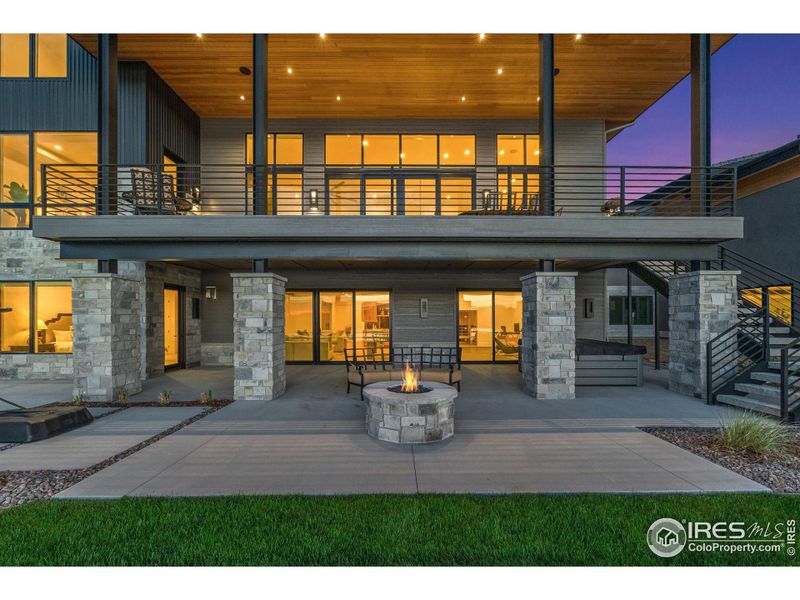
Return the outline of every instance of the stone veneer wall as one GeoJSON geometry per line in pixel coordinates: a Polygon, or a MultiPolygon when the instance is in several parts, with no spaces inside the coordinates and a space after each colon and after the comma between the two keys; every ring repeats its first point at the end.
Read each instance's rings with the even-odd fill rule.
{"type": "Polygon", "coordinates": [[[234,354],[234,343],[219,343],[203,342],[201,345],[201,366],[232,366],[234,354]]]}
{"type": "Polygon", "coordinates": [[[201,319],[193,319],[191,312],[192,298],[201,298],[201,280],[199,271],[189,268],[162,262],[147,264],[146,271],[145,329],[146,333],[145,352],[145,378],[161,376],[164,372],[164,299],[163,294],[165,283],[185,287],[184,313],[185,317],[185,337],[186,361],[189,366],[201,365],[201,319]]]}
{"type": "Polygon", "coordinates": [[[285,369],[285,289],[286,279],[271,273],[232,273],[234,308],[233,320],[234,338],[234,400],[273,400],[284,392],[286,384],[285,369]]]}
{"type": "Polygon", "coordinates": [[[117,388],[125,388],[131,395],[141,391],[141,281],[116,274],[96,274],[73,278],[73,332],[74,394],[84,394],[88,401],[109,401],[114,399],[114,393],[117,388]]]}
{"type": "Polygon", "coordinates": [[[537,272],[521,278],[523,302],[523,334],[520,360],[524,387],[529,394],[538,399],[571,399],[575,397],[575,308],[575,283],[577,272],[537,272]]]}
{"type": "MultiPolygon", "coordinates": [[[[32,230],[0,230],[0,281],[71,281],[74,276],[96,272],[96,263],[92,261],[63,261],[59,259],[59,243],[32,237],[32,230]]],[[[0,353],[0,380],[9,379],[39,379],[44,380],[71,379],[73,375],[73,354],[38,353],[0,353]]]]}
{"type": "Polygon", "coordinates": [[[672,276],[669,281],[669,341],[670,347],[669,386],[672,391],[699,398],[706,398],[706,343],[737,322],[737,272],[713,271],[697,271],[672,276]]]}

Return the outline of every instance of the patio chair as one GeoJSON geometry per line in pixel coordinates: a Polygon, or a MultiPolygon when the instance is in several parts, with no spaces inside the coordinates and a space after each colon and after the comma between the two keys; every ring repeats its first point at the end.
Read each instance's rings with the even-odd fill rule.
{"type": "Polygon", "coordinates": [[[147,215],[158,214],[177,214],[174,199],[174,180],[170,174],[161,174],[161,197],[159,197],[156,176],[152,171],[141,169],[131,169],[130,173],[131,179],[131,200],[135,214],[143,214],[147,215]]]}
{"type": "Polygon", "coordinates": [[[387,357],[384,352],[383,346],[367,348],[352,348],[345,346],[344,351],[347,375],[347,393],[350,393],[351,386],[358,386],[361,390],[360,398],[364,401],[363,390],[365,386],[374,383],[391,380],[391,371],[387,369],[387,357]]]}

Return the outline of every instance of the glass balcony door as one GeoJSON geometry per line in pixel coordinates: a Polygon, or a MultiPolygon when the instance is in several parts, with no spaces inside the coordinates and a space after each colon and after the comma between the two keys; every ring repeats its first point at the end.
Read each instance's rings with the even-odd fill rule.
{"type": "Polygon", "coordinates": [[[426,169],[379,169],[366,172],[362,170],[329,169],[326,178],[327,214],[335,216],[355,216],[359,215],[376,216],[402,215],[409,216],[457,215],[474,209],[475,174],[472,170],[442,173],[426,169]]]}

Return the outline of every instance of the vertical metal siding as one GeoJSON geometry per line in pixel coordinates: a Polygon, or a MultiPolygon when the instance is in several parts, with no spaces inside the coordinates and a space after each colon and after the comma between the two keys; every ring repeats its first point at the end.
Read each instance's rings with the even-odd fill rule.
{"type": "Polygon", "coordinates": [[[196,114],[151,68],[147,67],[147,162],[161,162],[166,149],[188,163],[200,163],[200,119],[196,114]]]}

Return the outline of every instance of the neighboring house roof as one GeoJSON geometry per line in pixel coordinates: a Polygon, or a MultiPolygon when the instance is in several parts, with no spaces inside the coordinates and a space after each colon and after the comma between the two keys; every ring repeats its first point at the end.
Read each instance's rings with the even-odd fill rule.
{"type": "MultiPolygon", "coordinates": [[[[776,148],[715,163],[713,167],[735,167],[737,171],[737,180],[742,179],[796,157],[800,156],[800,136],[797,138],[776,148]]],[[[690,189],[690,175],[686,174],[644,195],[640,198],[626,205],[632,208],[641,208],[655,201],[663,200],[666,195],[671,195],[690,189]]]]}

